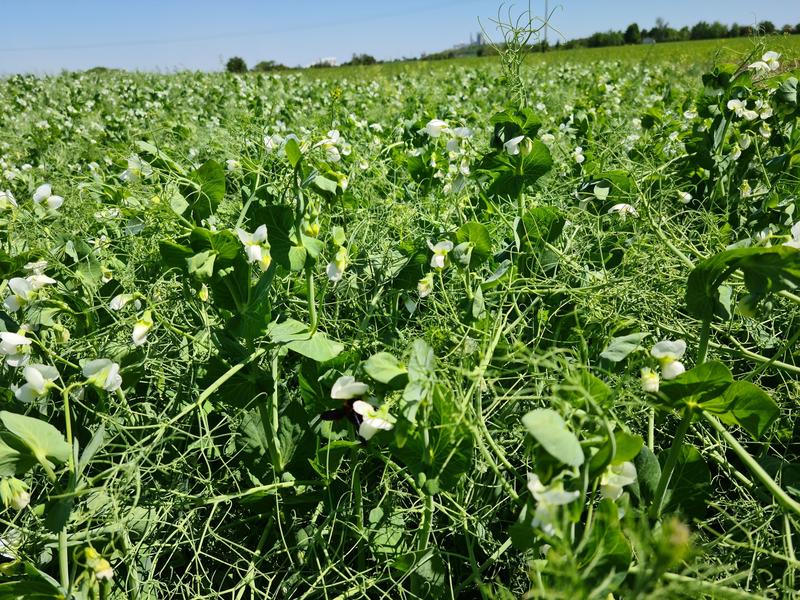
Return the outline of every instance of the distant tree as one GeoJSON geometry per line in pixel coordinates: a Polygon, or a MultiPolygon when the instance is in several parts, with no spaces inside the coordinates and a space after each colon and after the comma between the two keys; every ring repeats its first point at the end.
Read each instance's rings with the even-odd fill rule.
{"type": "Polygon", "coordinates": [[[379,62],[372,56],[368,54],[362,53],[364,54],[353,54],[352,59],[344,64],[343,66],[354,65],[373,65],[379,62]]]}
{"type": "Polygon", "coordinates": [[[733,23],[730,27],[728,31],[727,37],[735,38],[736,37],[740,37],[742,34],[742,29],[737,23],[733,23]]]}
{"type": "Polygon", "coordinates": [[[236,56],[229,59],[226,64],[226,71],[232,73],[243,73],[247,71],[247,66],[245,61],[240,57],[236,56]]]}
{"type": "Polygon", "coordinates": [[[800,34],[800,23],[798,23],[794,28],[794,33],[796,34],[800,34]]]}
{"type": "Polygon", "coordinates": [[[726,37],[728,31],[727,27],[718,21],[714,21],[710,27],[710,31],[713,39],[718,39],[726,37]]]}
{"type": "Polygon", "coordinates": [[[624,44],[624,34],[619,31],[609,31],[607,32],[598,32],[591,35],[586,41],[586,45],[589,47],[596,47],[619,46],[624,44]]]}
{"type": "Polygon", "coordinates": [[[704,21],[700,21],[691,28],[690,37],[693,40],[709,39],[711,36],[711,27],[708,23],[704,21]]]}
{"type": "Polygon", "coordinates": [[[758,28],[761,33],[769,35],[775,33],[776,29],[775,25],[770,21],[763,21],[758,24],[758,28]]]}
{"type": "Polygon", "coordinates": [[[252,67],[252,71],[257,72],[268,72],[286,70],[288,69],[288,67],[275,61],[271,60],[265,60],[259,62],[252,67]]]}
{"type": "Polygon", "coordinates": [[[624,40],[626,44],[640,44],[642,35],[639,27],[637,23],[631,23],[627,28],[624,34],[624,40]]]}
{"type": "Polygon", "coordinates": [[[785,24],[782,28],[782,32],[785,34],[790,34],[793,32],[793,28],[791,25],[787,24],[785,24]]]}

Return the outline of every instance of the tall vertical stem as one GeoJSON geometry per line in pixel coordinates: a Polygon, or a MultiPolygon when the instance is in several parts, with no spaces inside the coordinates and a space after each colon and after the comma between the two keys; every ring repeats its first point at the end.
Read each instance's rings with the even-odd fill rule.
{"type": "Polygon", "coordinates": [[[670,449],[668,457],[661,474],[650,510],[651,517],[655,518],[659,517],[663,506],[664,496],[671,479],[673,472],[680,454],[684,439],[692,420],[693,412],[688,406],[684,411],[683,418],[675,434],[672,445],[670,449]]]}

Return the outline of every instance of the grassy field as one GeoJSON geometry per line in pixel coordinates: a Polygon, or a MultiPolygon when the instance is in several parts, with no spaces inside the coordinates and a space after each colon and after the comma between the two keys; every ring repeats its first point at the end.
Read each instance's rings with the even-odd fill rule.
{"type": "Polygon", "coordinates": [[[800,337],[800,140],[797,69],[800,40],[797,36],[553,52],[518,63],[490,58],[318,70],[275,75],[72,73],[51,77],[14,76],[0,81],[0,490],[0,598],[412,599],[417,598],[791,598],[798,588],[800,337]]]}

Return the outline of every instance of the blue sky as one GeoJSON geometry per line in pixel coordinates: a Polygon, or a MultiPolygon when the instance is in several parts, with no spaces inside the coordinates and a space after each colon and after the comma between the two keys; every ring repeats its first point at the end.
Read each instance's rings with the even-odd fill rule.
{"type": "MultiPolygon", "coordinates": [[[[305,65],[324,57],[337,57],[341,63],[355,53],[365,52],[382,59],[410,56],[446,49],[469,39],[470,34],[479,31],[478,17],[488,26],[500,3],[496,0],[372,0],[193,0],[7,0],[2,3],[3,25],[0,37],[0,73],[29,72],[46,73],[102,66],[132,69],[169,71],[177,69],[219,70],[229,56],[240,55],[251,65],[266,58],[290,65],[305,65]]],[[[702,20],[746,24],[769,19],[777,25],[800,23],[800,0],[671,0],[550,0],[550,9],[556,8],[552,23],[565,39],[584,36],[598,30],[623,29],[633,20],[649,28],[659,16],[676,28],[702,20]]],[[[533,2],[534,12],[541,14],[544,8],[544,0],[533,2]]],[[[515,5],[524,6],[526,0],[519,0],[515,5]]],[[[558,35],[550,33],[551,42],[558,35]]]]}

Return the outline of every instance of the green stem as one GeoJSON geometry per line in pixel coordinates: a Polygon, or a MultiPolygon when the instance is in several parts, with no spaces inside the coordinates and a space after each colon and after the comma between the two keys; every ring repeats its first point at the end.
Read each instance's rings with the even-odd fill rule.
{"type": "Polygon", "coordinates": [[[691,423],[693,415],[693,411],[687,407],[684,413],[683,418],[675,434],[671,448],[668,457],[661,474],[650,510],[651,517],[655,518],[659,518],[663,506],[664,496],[670,481],[673,472],[678,460],[685,436],[691,423]]]}
{"type": "MultiPolygon", "coordinates": [[[[423,502],[424,500],[422,519],[418,533],[416,543],[416,547],[418,554],[425,552],[428,548],[430,533],[432,525],[433,505],[433,498],[431,494],[425,492],[423,502]]],[[[412,591],[416,596],[421,597],[423,584],[421,576],[415,572],[412,581],[412,591]]],[[[430,554],[426,552],[417,568],[421,567],[424,560],[431,560],[430,554]]]]}
{"type": "Polygon", "coordinates": [[[761,466],[756,460],[714,416],[704,411],[702,414],[705,419],[723,438],[731,447],[740,460],[745,464],[751,473],[770,493],[773,497],[783,508],[800,516],[800,504],[788,495],[772,478],[761,466]]]}
{"type": "Polygon", "coordinates": [[[709,343],[711,321],[710,317],[703,320],[701,328],[696,365],[699,365],[705,362],[707,352],[709,343]]]}
{"type": "Polygon", "coordinates": [[[307,263],[305,267],[307,297],[310,325],[310,332],[312,336],[316,332],[318,324],[318,320],[315,293],[315,280],[313,270],[313,263],[311,264],[307,263]]]}
{"type": "MultiPolygon", "coordinates": [[[[67,463],[69,473],[68,492],[73,492],[75,487],[75,480],[74,482],[75,471],[71,417],[70,400],[70,392],[77,384],[73,384],[63,388],[62,395],[65,424],[65,437],[70,450],[67,463]]],[[[62,587],[67,595],[67,599],[71,597],[70,583],[67,530],[66,522],[59,533],[58,541],[59,547],[59,564],[60,582],[62,587]]]]}

